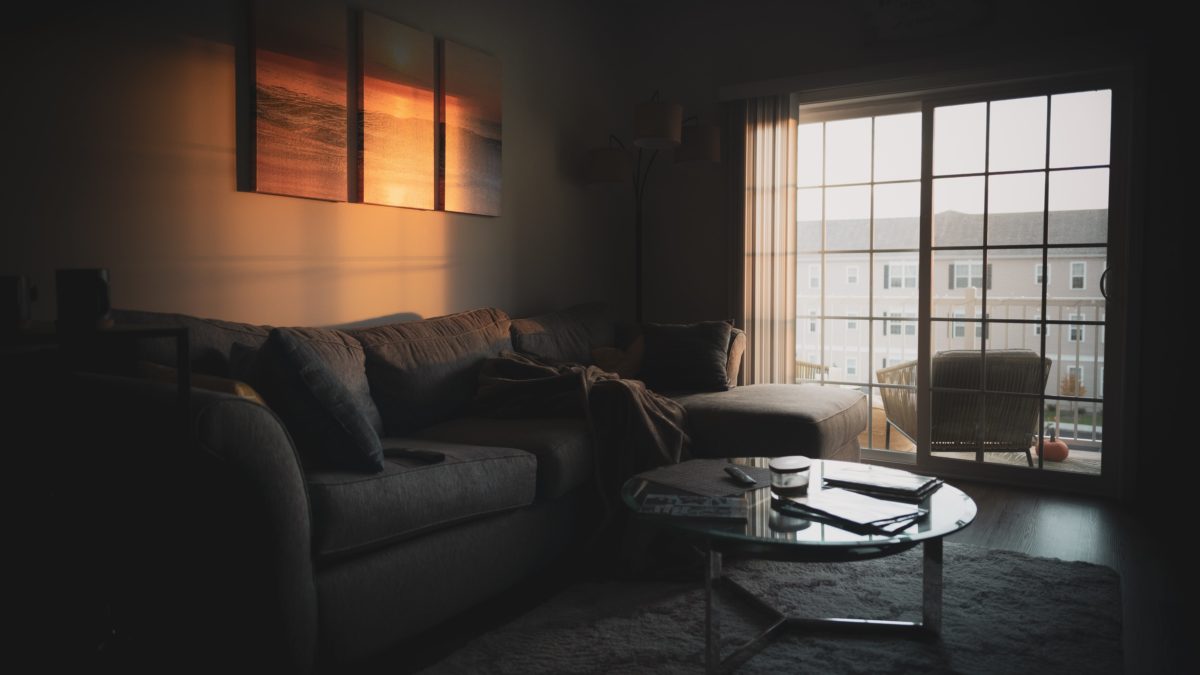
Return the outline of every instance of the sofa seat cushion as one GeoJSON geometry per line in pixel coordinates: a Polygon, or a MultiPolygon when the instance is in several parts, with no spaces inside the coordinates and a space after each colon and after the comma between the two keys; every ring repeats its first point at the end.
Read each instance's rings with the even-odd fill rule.
{"type": "Polygon", "coordinates": [[[803,455],[815,458],[830,457],[866,429],[869,406],[864,394],[856,390],[814,385],[759,384],[738,387],[725,391],[688,394],[673,397],[686,408],[692,455],[699,457],[731,457],[803,455]]]}
{"type": "Polygon", "coordinates": [[[421,438],[447,442],[517,448],[533,454],[537,459],[537,495],[540,500],[553,499],[588,481],[592,475],[594,462],[591,440],[584,419],[573,418],[508,419],[473,417],[457,418],[422,430],[415,435],[421,438]]]}
{"type": "Polygon", "coordinates": [[[308,473],[308,489],[312,512],[313,550],[318,559],[327,559],[374,548],[453,524],[529,505],[535,500],[537,461],[533,455],[518,449],[447,443],[409,438],[384,438],[383,442],[385,458],[389,449],[404,448],[435,450],[445,454],[445,461],[434,464],[398,457],[386,457],[383,472],[374,475],[337,471],[314,471],[308,473]]]}

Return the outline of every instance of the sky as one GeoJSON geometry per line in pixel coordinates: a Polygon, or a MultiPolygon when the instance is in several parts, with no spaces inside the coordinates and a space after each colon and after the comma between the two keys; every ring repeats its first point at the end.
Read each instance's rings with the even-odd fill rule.
{"type": "MultiPolygon", "coordinates": [[[[1045,199],[1047,148],[1048,141],[1050,169],[1107,166],[1110,152],[1111,90],[1100,90],[991,102],[990,117],[987,102],[935,108],[934,116],[934,212],[983,213],[985,180],[990,181],[987,197],[990,213],[1041,211],[1045,199]],[[1032,173],[944,178],[938,176],[984,173],[985,168],[992,172],[1036,170],[1032,173]],[[1050,118],[1048,139],[1046,119],[1049,106],[1050,118]]],[[[919,216],[921,116],[919,112],[798,125],[798,221],[821,219],[821,190],[807,187],[870,182],[874,158],[874,181],[915,181],[913,183],[875,186],[874,205],[876,218],[919,216]],[[872,118],[874,122],[875,150],[872,158],[872,118]]],[[[1090,168],[1050,173],[1050,210],[1102,209],[1108,206],[1108,168],[1090,168]]],[[[830,220],[868,218],[871,186],[826,187],[825,216],[830,220]]]]}

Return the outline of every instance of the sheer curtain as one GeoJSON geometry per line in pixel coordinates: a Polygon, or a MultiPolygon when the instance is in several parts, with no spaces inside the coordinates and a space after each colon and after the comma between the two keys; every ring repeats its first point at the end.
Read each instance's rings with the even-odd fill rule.
{"type": "Polygon", "coordinates": [[[744,143],[739,149],[743,159],[741,181],[736,193],[741,206],[742,240],[738,241],[741,297],[735,299],[748,340],[746,383],[791,383],[795,381],[796,302],[797,284],[795,188],[796,154],[796,121],[789,97],[785,95],[747,100],[738,104],[732,119],[740,127],[730,136],[744,143]]]}

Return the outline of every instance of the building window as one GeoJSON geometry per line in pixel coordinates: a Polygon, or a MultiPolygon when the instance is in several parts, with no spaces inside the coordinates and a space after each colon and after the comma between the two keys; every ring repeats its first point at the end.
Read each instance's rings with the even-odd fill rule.
{"type": "Polygon", "coordinates": [[[1035,282],[1037,285],[1041,285],[1044,283],[1049,283],[1048,279],[1049,275],[1045,275],[1046,281],[1044,281],[1044,266],[1041,264],[1035,264],[1035,282]]]}
{"type": "Polygon", "coordinates": [[[1071,290],[1085,290],[1086,286],[1086,262],[1077,262],[1071,262],[1071,277],[1070,286],[1071,290]]]}
{"type": "Polygon", "coordinates": [[[991,275],[992,265],[988,264],[985,271],[985,266],[979,262],[965,262],[950,263],[949,272],[949,289],[956,289],[974,288],[981,289],[985,286],[990,290],[991,286],[991,275]]]}
{"type": "Polygon", "coordinates": [[[1040,323],[1035,324],[1033,328],[1035,336],[1042,336],[1042,325],[1040,322],[1042,317],[1040,312],[1034,314],[1033,319],[1034,321],[1038,321],[1040,323]]]}
{"type": "MultiPolygon", "coordinates": [[[[951,336],[954,338],[965,338],[965,323],[960,321],[956,321],[951,324],[951,336]]],[[[953,313],[953,318],[965,318],[965,311],[961,309],[955,309],[953,313]]]]}
{"type": "Polygon", "coordinates": [[[809,265],[808,270],[809,284],[809,288],[816,289],[820,289],[820,267],[817,265],[809,265]]]}
{"type": "Polygon", "coordinates": [[[853,357],[847,357],[846,364],[846,372],[847,376],[857,376],[857,358],[853,357]]]}
{"type": "MultiPolygon", "coordinates": [[[[1085,342],[1085,326],[1078,324],[1072,324],[1068,326],[1068,341],[1073,342],[1085,342]]],[[[1072,313],[1068,316],[1070,321],[1080,321],[1086,319],[1082,314],[1072,313]]]]}
{"type": "Polygon", "coordinates": [[[857,319],[858,315],[859,315],[857,311],[851,311],[846,313],[847,315],[854,318],[848,318],[846,321],[846,331],[856,331],[858,327],[858,323],[857,319]]]}
{"type": "Polygon", "coordinates": [[[846,269],[846,281],[848,285],[857,285],[859,277],[859,268],[856,266],[848,266],[846,269]]]}
{"type": "Polygon", "coordinates": [[[808,329],[809,333],[813,334],[817,333],[817,326],[818,324],[816,316],[816,310],[809,312],[808,329]]]}
{"type": "Polygon", "coordinates": [[[901,322],[886,320],[890,317],[900,317],[901,313],[884,311],[882,314],[885,319],[882,324],[883,332],[883,336],[894,335],[902,335],[903,330],[901,322]]]}
{"type": "Polygon", "coordinates": [[[883,288],[917,288],[917,264],[902,263],[885,263],[883,267],[883,288]]]}
{"type": "Polygon", "coordinates": [[[976,310],[976,319],[983,319],[975,324],[975,338],[985,340],[987,339],[987,320],[990,316],[990,314],[981,314],[980,310],[976,310]]]}

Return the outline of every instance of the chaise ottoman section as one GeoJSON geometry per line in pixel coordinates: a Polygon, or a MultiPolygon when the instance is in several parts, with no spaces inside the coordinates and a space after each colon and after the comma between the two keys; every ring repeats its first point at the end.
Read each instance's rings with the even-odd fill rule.
{"type": "Polygon", "coordinates": [[[691,452],[694,457],[729,457],[801,455],[817,458],[857,461],[858,435],[866,429],[869,409],[866,396],[857,390],[815,385],[758,384],[738,387],[725,391],[679,395],[672,397],[684,406],[687,412],[689,435],[692,439],[691,452]]]}

